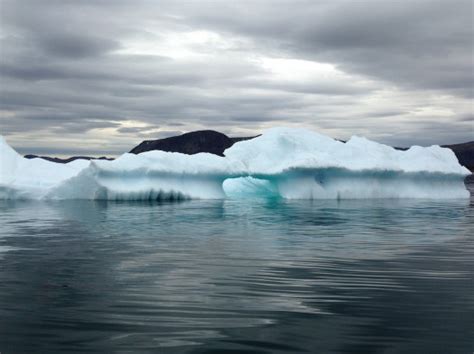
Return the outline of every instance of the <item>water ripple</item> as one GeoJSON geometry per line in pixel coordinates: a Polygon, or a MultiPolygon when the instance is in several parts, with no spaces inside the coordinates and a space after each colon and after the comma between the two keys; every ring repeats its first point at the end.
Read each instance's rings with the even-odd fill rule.
{"type": "Polygon", "coordinates": [[[115,203],[76,201],[62,202],[0,202],[0,352],[128,352],[215,353],[378,352],[390,347],[393,352],[437,352],[438,348],[449,347],[451,352],[472,352],[474,345],[469,334],[473,333],[474,205],[461,201],[296,201],[268,200],[247,204],[237,201],[192,201],[180,203],[115,203]]]}

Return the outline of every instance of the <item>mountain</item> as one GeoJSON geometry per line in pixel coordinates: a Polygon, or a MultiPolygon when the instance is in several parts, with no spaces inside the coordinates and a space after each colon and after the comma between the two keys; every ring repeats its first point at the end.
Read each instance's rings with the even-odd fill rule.
{"type": "Polygon", "coordinates": [[[215,154],[220,156],[224,156],[224,151],[236,142],[253,138],[254,137],[245,137],[231,138],[224,134],[213,130],[203,130],[183,134],[178,136],[155,140],[150,140],[144,141],[130,151],[130,153],[138,154],[144,152],[154,150],[159,150],[171,152],[178,152],[190,155],[205,152],[215,154]]]}
{"type": "Polygon", "coordinates": [[[68,163],[79,159],[84,160],[113,160],[113,158],[104,157],[94,158],[96,157],[80,156],[75,156],[63,159],[55,157],[43,156],[39,156],[31,154],[30,154],[23,156],[28,159],[40,158],[49,161],[59,163],[68,163]]]}

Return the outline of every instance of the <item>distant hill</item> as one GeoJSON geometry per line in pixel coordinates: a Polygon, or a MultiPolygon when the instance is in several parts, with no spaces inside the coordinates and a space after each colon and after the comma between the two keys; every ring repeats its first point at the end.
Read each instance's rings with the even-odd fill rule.
{"type": "Polygon", "coordinates": [[[130,151],[130,153],[138,154],[144,152],[154,150],[158,150],[170,152],[177,152],[190,155],[205,152],[215,154],[220,156],[224,156],[224,151],[236,142],[253,138],[254,137],[247,137],[231,138],[224,134],[213,130],[204,130],[200,131],[196,131],[177,136],[161,139],[144,141],[130,151]]]}
{"type": "Polygon", "coordinates": [[[82,160],[97,160],[95,159],[102,160],[113,160],[113,158],[104,157],[94,158],[96,157],[80,156],[75,156],[63,159],[55,157],[43,156],[41,156],[30,154],[23,156],[28,159],[40,158],[49,161],[57,163],[68,163],[79,159],[82,160]]]}

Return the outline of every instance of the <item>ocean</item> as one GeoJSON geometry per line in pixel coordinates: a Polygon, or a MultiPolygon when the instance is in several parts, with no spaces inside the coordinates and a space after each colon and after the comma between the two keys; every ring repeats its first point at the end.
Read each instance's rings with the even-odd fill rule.
{"type": "Polygon", "coordinates": [[[237,200],[203,200],[176,202],[38,201],[0,201],[0,350],[1,354],[18,353],[394,353],[473,353],[474,347],[474,199],[466,200],[369,200],[310,201],[273,199],[237,200]]]}

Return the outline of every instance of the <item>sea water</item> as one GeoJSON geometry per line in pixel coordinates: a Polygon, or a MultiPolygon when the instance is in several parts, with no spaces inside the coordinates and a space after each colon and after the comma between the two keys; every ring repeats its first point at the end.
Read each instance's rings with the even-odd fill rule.
{"type": "Polygon", "coordinates": [[[0,353],[6,353],[287,353],[472,353],[474,349],[474,200],[389,200],[292,201],[275,199],[164,202],[38,201],[0,201],[0,353]]]}

